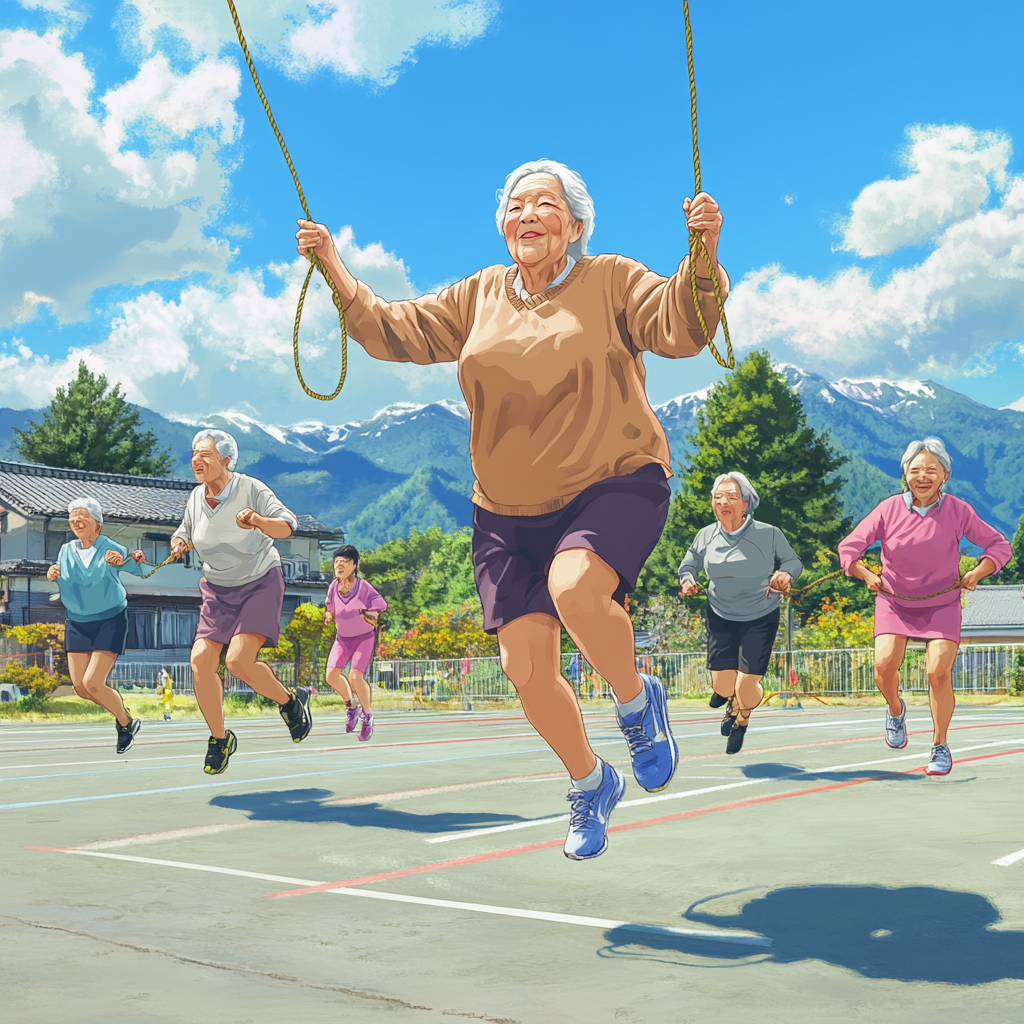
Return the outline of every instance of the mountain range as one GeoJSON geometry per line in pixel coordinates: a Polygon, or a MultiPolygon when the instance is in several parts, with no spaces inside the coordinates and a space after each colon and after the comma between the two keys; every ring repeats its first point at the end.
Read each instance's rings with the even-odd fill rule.
{"type": "MultiPolygon", "coordinates": [[[[423,405],[403,403],[388,406],[366,420],[334,426],[312,421],[281,427],[262,422],[256,410],[213,413],[205,420],[166,416],[141,408],[141,419],[176,456],[173,476],[191,477],[188,461],[192,438],[199,425],[231,430],[240,445],[239,469],[267,482],[290,508],[314,515],[329,526],[342,528],[350,542],[365,548],[434,524],[448,530],[471,523],[468,410],[460,403],[445,401],[423,405]]],[[[786,363],[777,367],[801,396],[810,426],[830,433],[835,445],[849,460],[842,470],[844,508],[857,520],[882,498],[899,490],[901,454],[911,440],[934,434],[944,440],[954,461],[949,490],[968,500],[985,519],[1011,536],[1024,507],[1024,411],[988,407],[934,381],[832,380],[786,363]]],[[[666,430],[675,467],[685,459],[707,393],[704,389],[655,406],[655,411],[666,430]]],[[[0,409],[0,458],[18,459],[12,430],[40,417],[38,411],[0,409]]]]}

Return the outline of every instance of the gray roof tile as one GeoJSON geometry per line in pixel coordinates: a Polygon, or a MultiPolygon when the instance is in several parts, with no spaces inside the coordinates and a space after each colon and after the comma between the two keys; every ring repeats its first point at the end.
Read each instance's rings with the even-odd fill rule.
{"type": "Polygon", "coordinates": [[[984,626],[1024,626],[1024,600],[1021,596],[1022,587],[1019,583],[1015,585],[1001,585],[979,586],[975,591],[966,593],[962,622],[964,628],[976,628],[984,626]]]}

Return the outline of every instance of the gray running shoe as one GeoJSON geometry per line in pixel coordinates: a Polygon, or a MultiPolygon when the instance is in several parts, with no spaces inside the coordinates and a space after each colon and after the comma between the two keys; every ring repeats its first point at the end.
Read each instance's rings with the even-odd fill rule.
{"type": "Polygon", "coordinates": [[[893,749],[902,749],[907,746],[908,740],[905,723],[906,717],[906,706],[901,697],[901,713],[898,717],[891,714],[887,705],[885,723],[885,740],[888,746],[893,749]]]}
{"type": "Polygon", "coordinates": [[[942,744],[932,746],[930,763],[925,767],[925,773],[930,776],[944,776],[950,773],[952,766],[952,760],[951,753],[947,745],[942,744]]]}

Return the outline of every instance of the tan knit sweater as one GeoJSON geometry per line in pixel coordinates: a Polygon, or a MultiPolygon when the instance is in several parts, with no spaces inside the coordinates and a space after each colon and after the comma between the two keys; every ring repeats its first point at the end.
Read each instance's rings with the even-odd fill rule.
{"type": "MultiPolygon", "coordinates": [[[[617,255],[582,256],[563,283],[523,302],[512,289],[517,267],[491,266],[432,295],[390,303],[379,298],[362,281],[345,317],[350,334],[373,358],[427,364],[457,360],[460,384],[471,415],[470,455],[475,476],[473,502],[493,512],[508,515],[538,515],[560,509],[592,483],[631,473],[648,463],[659,463],[671,477],[669,445],[645,394],[644,350],[673,359],[697,354],[705,344],[694,312],[686,258],[676,274],[666,279],[633,260],[617,255]]],[[[710,331],[718,326],[718,314],[710,282],[701,282],[701,306],[710,331]]]]}

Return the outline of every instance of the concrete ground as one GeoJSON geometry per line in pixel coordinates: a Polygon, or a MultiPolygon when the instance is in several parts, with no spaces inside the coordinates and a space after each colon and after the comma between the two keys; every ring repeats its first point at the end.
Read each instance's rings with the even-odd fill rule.
{"type": "MultiPolygon", "coordinates": [[[[758,712],[741,755],[726,757],[715,711],[678,710],[673,721],[683,757],[672,786],[652,798],[630,781],[604,857],[580,864],[562,857],[566,781],[560,766],[519,713],[383,714],[368,745],[345,733],[341,716],[320,714],[307,741],[295,747],[277,717],[238,722],[239,750],[223,777],[202,774],[206,731],[196,722],[146,722],[132,751],[116,757],[113,726],[0,724],[0,805],[4,876],[0,934],[5,1019],[15,1024],[157,1024],[214,1020],[221,1024],[316,1024],[341,1020],[414,1024],[459,1019],[530,1024],[562,1022],[891,1022],[1018,1022],[1024,997],[1024,713],[1019,707],[958,708],[950,741],[957,764],[944,780],[923,777],[931,736],[926,708],[911,708],[909,748],[891,752],[881,738],[882,710],[815,708],[758,712]]],[[[587,715],[598,753],[627,770],[623,740],[608,712],[587,715]]]]}

